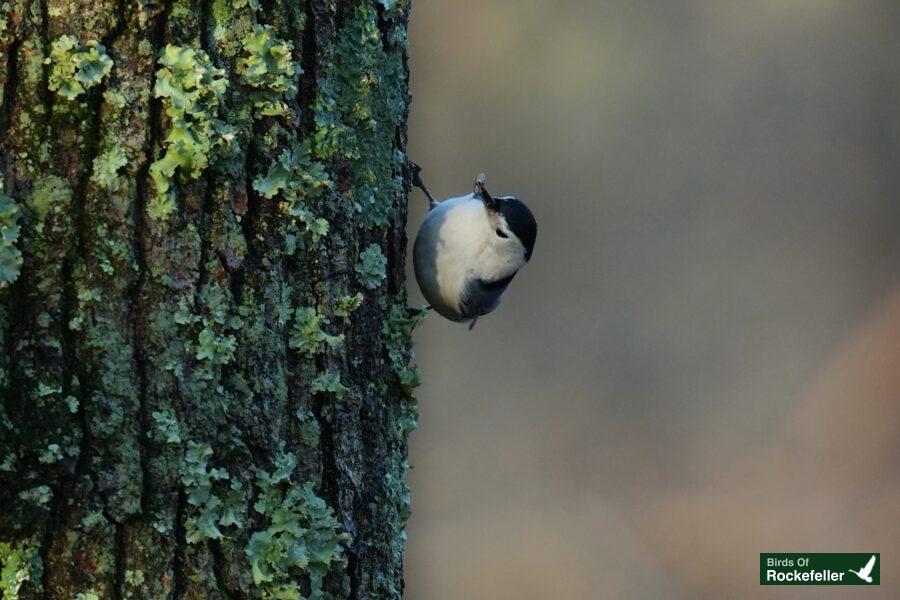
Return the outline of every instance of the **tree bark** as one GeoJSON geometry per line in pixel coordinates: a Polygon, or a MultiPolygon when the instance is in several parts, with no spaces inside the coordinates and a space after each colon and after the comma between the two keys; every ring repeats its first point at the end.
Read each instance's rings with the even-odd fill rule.
{"type": "Polygon", "coordinates": [[[408,0],[148,0],[11,0],[0,8],[0,174],[0,553],[2,598],[398,598],[403,593],[402,558],[409,499],[406,477],[407,435],[415,426],[410,337],[419,315],[407,308],[404,282],[406,201],[409,190],[406,157],[408,0]]]}

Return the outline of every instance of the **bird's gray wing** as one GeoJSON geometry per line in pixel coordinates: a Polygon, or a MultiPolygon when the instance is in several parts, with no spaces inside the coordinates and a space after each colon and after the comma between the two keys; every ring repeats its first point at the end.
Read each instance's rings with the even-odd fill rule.
{"type": "Polygon", "coordinates": [[[460,313],[466,318],[473,319],[488,313],[495,309],[499,304],[502,295],[515,274],[495,281],[487,281],[480,279],[470,279],[466,284],[459,303],[460,313]]]}

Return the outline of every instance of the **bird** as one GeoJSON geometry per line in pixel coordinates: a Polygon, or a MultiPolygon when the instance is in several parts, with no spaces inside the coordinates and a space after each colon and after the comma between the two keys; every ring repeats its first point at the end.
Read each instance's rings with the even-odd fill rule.
{"type": "Polygon", "coordinates": [[[872,583],[873,579],[871,576],[871,573],[874,567],[876,560],[876,556],[872,555],[866,565],[858,571],[851,569],[847,571],[857,575],[861,579],[868,583],[872,583]]]}
{"type": "Polygon", "coordinates": [[[414,243],[413,260],[416,280],[430,307],[443,317],[455,322],[468,322],[470,331],[478,319],[497,308],[505,291],[515,276],[531,259],[537,235],[537,223],[530,209],[515,196],[494,197],[485,189],[486,177],[483,173],[478,176],[472,193],[438,202],[431,194],[420,177],[421,167],[410,162],[413,185],[421,189],[429,200],[429,210],[420,226],[414,243]]]}

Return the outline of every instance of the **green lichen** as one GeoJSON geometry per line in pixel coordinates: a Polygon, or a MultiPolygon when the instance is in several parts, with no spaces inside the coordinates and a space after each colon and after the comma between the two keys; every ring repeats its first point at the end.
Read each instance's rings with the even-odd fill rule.
{"type": "Polygon", "coordinates": [[[313,160],[309,140],[304,140],[283,151],[271,164],[266,175],[255,178],[253,188],[266,198],[272,198],[281,193],[284,199],[279,206],[283,213],[303,223],[315,242],[328,233],[329,226],[328,221],[314,214],[314,205],[325,197],[326,193],[333,185],[323,163],[313,160]]]}
{"type": "Polygon", "coordinates": [[[320,199],[328,188],[333,185],[327,173],[323,164],[312,159],[309,141],[305,140],[283,151],[279,157],[272,163],[266,175],[258,177],[254,182],[253,188],[267,198],[272,198],[282,192],[287,196],[303,201],[308,202],[320,199]]]}
{"type": "MultiPolygon", "coordinates": [[[[405,155],[395,147],[398,129],[404,121],[406,110],[405,40],[396,40],[390,52],[385,49],[378,21],[378,11],[374,6],[364,5],[358,7],[345,27],[337,34],[333,54],[324,73],[317,75],[319,93],[313,107],[315,127],[313,151],[316,157],[323,160],[344,159],[351,164],[348,202],[335,203],[345,214],[349,204],[362,228],[387,227],[396,215],[396,204],[402,196],[405,155]]],[[[394,27],[393,32],[404,31],[404,27],[394,27]]]]}
{"type": "Polygon", "coordinates": [[[228,479],[228,473],[223,469],[209,468],[209,459],[214,454],[210,445],[189,441],[182,465],[181,480],[188,493],[188,502],[194,506],[198,506],[207,501],[211,495],[213,481],[221,479],[228,479]]]}
{"type": "Polygon", "coordinates": [[[180,425],[172,410],[166,410],[162,411],[155,411],[150,414],[156,424],[156,437],[159,441],[167,444],[178,445],[182,442],[180,425]]]}
{"type": "Polygon", "coordinates": [[[346,566],[343,546],[349,539],[325,501],[316,495],[311,482],[300,485],[293,484],[291,478],[297,464],[296,455],[284,451],[283,447],[276,458],[274,471],[270,473],[257,468],[255,471],[259,495],[253,509],[266,521],[265,529],[254,533],[244,550],[250,562],[253,580],[265,599],[304,598],[320,600],[326,598],[323,588],[324,578],[330,573],[343,570],[346,566]],[[308,576],[311,593],[308,597],[301,594],[301,577],[308,576]]]}
{"type": "Polygon", "coordinates": [[[359,292],[353,295],[344,295],[339,298],[334,309],[335,316],[347,318],[356,310],[361,306],[364,298],[363,294],[359,292]]]}
{"type": "Polygon", "coordinates": [[[71,331],[81,331],[84,319],[80,316],[71,318],[67,325],[71,331]]]}
{"type": "Polygon", "coordinates": [[[141,591],[145,583],[145,578],[144,573],[141,569],[135,570],[126,569],[124,576],[124,592],[123,597],[127,599],[130,598],[141,598],[145,596],[141,591]]]}
{"type": "Polygon", "coordinates": [[[93,164],[93,172],[91,178],[93,182],[111,192],[115,192],[119,190],[121,183],[117,173],[119,169],[128,163],[128,158],[123,148],[118,145],[95,157],[93,164]]]}
{"type": "Polygon", "coordinates": [[[47,505],[53,496],[52,492],[48,486],[44,485],[40,485],[23,491],[19,493],[19,498],[35,505],[43,507],[47,505]]]}
{"type": "Polygon", "coordinates": [[[221,334],[211,327],[207,326],[199,334],[196,346],[196,358],[199,360],[207,360],[214,364],[225,365],[230,363],[234,357],[234,352],[237,346],[236,340],[235,336],[228,334],[221,334]]]}
{"type": "Polygon", "coordinates": [[[184,181],[197,179],[208,165],[211,153],[220,147],[231,145],[237,136],[235,129],[218,118],[218,112],[223,101],[228,84],[224,71],[214,68],[208,56],[202,50],[169,44],[162,51],[158,62],[163,66],[157,72],[153,96],[163,99],[166,114],[170,121],[170,128],[164,142],[166,153],[149,167],[156,194],[148,204],[148,214],[156,220],[165,220],[176,207],[172,185],[176,177],[184,181]]]}
{"type": "Polygon", "coordinates": [[[339,347],[343,342],[344,338],[343,334],[335,336],[327,333],[321,328],[331,322],[323,315],[319,314],[315,308],[309,307],[300,307],[295,310],[294,317],[294,322],[290,332],[289,347],[309,356],[313,356],[328,347],[332,348],[339,347]]]}
{"type": "Polygon", "coordinates": [[[263,115],[278,115],[287,114],[288,108],[284,101],[292,99],[297,93],[296,79],[303,71],[292,59],[293,45],[290,41],[282,40],[276,37],[274,29],[268,25],[257,25],[242,41],[244,56],[237,62],[237,70],[246,84],[266,93],[254,103],[263,115]]]}
{"type": "Polygon", "coordinates": [[[20,592],[26,583],[31,582],[36,585],[39,583],[42,566],[41,560],[36,546],[26,542],[19,544],[12,544],[0,541],[0,564],[2,568],[0,572],[0,595],[3,599],[14,600],[20,598],[20,592]]]}
{"type": "Polygon", "coordinates": [[[408,4],[408,0],[379,0],[379,3],[388,11],[401,11],[405,9],[408,4]]]}
{"type": "Polygon", "coordinates": [[[15,201],[3,192],[3,181],[0,177],[0,289],[15,281],[19,275],[23,260],[21,252],[16,245],[20,231],[18,224],[19,214],[19,209],[15,201]]]}
{"type": "Polygon", "coordinates": [[[13,472],[15,469],[16,458],[15,454],[7,454],[0,463],[0,471],[5,472],[13,472]]]}
{"type": "Polygon", "coordinates": [[[99,302],[102,298],[101,291],[96,289],[90,288],[82,288],[77,291],[77,298],[81,303],[99,302]]]}
{"type": "Polygon", "coordinates": [[[371,244],[360,254],[359,261],[355,269],[360,276],[361,283],[370,289],[377,289],[382,283],[386,277],[387,258],[386,258],[377,244],[371,244]]]}
{"type": "Polygon", "coordinates": [[[302,407],[298,407],[295,414],[299,424],[298,432],[301,442],[309,448],[316,448],[319,444],[321,433],[321,429],[317,420],[313,414],[308,410],[302,407]]]}
{"type": "MultiPolygon", "coordinates": [[[[0,6],[0,34],[5,33],[9,28],[9,18],[11,10],[11,6],[9,2],[3,2],[0,6]]],[[[2,93],[0,93],[0,99],[2,99],[2,93]]]]}
{"type": "Polygon", "coordinates": [[[69,35],[64,35],[52,42],[50,57],[44,61],[51,65],[48,83],[49,89],[69,100],[73,100],[88,89],[98,85],[107,74],[112,70],[113,62],[106,53],[105,47],[92,39],[81,45],[76,37],[69,35]]]}
{"type": "MultiPolygon", "coordinates": [[[[210,365],[227,365],[234,359],[237,348],[237,337],[233,332],[240,330],[243,324],[239,316],[229,314],[228,305],[217,297],[211,304],[212,314],[202,317],[193,313],[186,303],[181,302],[173,315],[173,320],[176,324],[192,328],[196,325],[201,325],[195,339],[189,339],[184,342],[184,346],[187,351],[193,352],[198,360],[210,365]]],[[[209,288],[205,293],[212,294],[217,288],[209,288]]],[[[205,375],[212,376],[208,371],[205,375]]]]}
{"type": "Polygon", "coordinates": [[[51,464],[63,459],[63,454],[59,444],[49,444],[45,450],[40,455],[38,459],[40,463],[51,464]]]}
{"type": "Polygon", "coordinates": [[[138,44],[138,55],[145,57],[149,57],[152,53],[152,43],[147,39],[142,39],[138,44]]]}
{"type": "Polygon", "coordinates": [[[408,391],[421,384],[421,374],[413,362],[414,353],[410,352],[412,332],[421,322],[427,314],[426,310],[413,310],[405,309],[401,304],[394,304],[391,308],[387,319],[382,326],[382,339],[394,370],[402,386],[408,391]]]}
{"type": "Polygon", "coordinates": [[[27,201],[28,207],[34,212],[40,224],[49,214],[61,214],[67,211],[71,202],[72,192],[66,181],[56,175],[48,175],[40,178],[36,183],[27,201]]]}
{"type": "Polygon", "coordinates": [[[222,468],[211,468],[208,463],[213,454],[212,448],[207,444],[201,444],[190,441],[181,468],[181,480],[187,494],[187,501],[194,509],[185,521],[186,542],[193,544],[212,539],[222,539],[224,535],[220,528],[241,527],[239,515],[246,511],[242,486],[239,481],[233,481],[223,498],[213,493],[213,489],[217,482],[231,479],[228,472],[222,468]]]}
{"type": "Polygon", "coordinates": [[[62,388],[58,386],[48,385],[43,382],[39,382],[38,387],[38,395],[42,397],[46,397],[61,393],[62,392],[62,388]]]}
{"type": "Polygon", "coordinates": [[[310,391],[314,394],[327,393],[332,394],[338,399],[343,399],[350,390],[342,384],[339,373],[332,370],[328,370],[315,377],[311,383],[310,391]]]}

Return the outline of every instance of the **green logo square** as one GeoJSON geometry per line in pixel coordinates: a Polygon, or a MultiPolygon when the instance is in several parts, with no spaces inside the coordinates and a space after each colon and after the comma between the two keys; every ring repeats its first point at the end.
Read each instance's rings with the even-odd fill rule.
{"type": "Polygon", "coordinates": [[[760,553],[760,585],[880,585],[880,553],[760,553]]]}

